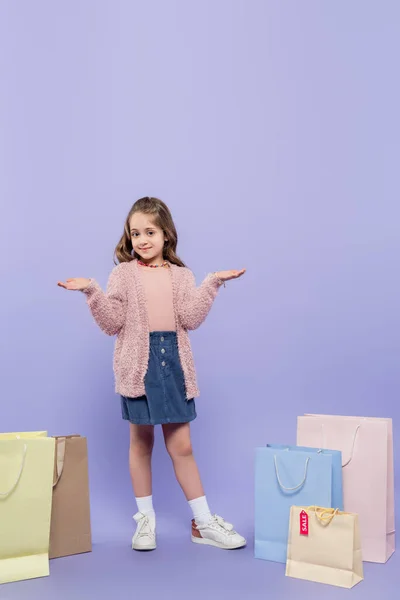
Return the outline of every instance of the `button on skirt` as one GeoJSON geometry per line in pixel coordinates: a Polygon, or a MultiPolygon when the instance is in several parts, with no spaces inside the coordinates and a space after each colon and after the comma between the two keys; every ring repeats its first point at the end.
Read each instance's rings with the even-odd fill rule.
{"type": "Polygon", "coordinates": [[[134,398],[121,397],[122,418],[135,424],[152,425],[172,423],[183,423],[193,421],[196,417],[195,399],[186,400],[186,388],[178,351],[177,334],[173,331],[165,332],[150,332],[150,350],[148,367],[144,382],[146,394],[140,397],[134,398]]]}

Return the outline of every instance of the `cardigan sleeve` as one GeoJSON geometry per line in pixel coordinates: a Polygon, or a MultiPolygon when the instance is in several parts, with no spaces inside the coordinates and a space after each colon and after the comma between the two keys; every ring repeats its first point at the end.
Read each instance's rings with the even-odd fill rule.
{"type": "Polygon", "coordinates": [[[188,330],[193,330],[198,328],[205,320],[209,312],[216,297],[219,288],[221,284],[218,278],[213,274],[208,275],[204,280],[199,287],[196,287],[195,277],[190,269],[184,268],[185,271],[183,275],[182,286],[182,292],[180,296],[180,303],[178,312],[181,325],[188,330]]]}
{"type": "Polygon", "coordinates": [[[97,281],[92,279],[90,284],[83,292],[86,296],[88,305],[94,319],[97,324],[104,333],[111,336],[119,333],[125,321],[126,311],[126,292],[124,289],[122,274],[123,262],[114,268],[109,277],[106,292],[103,291],[97,281]]]}

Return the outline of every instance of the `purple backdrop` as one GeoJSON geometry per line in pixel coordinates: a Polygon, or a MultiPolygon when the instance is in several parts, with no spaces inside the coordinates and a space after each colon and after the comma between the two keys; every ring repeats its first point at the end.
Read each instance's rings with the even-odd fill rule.
{"type": "MultiPolygon", "coordinates": [[[[194,564],[201,559],[208,581],[198,581],[192,597],[199,598],[208,590],[257,598],[270,594],[336,598],[340,590],[284,579],[282,566],[252,559],[254,447],[270,442],[295,442],[296,417],[304,411],[394,417],[395,454],[399,455],[400,325],[398,264],[400,97],[398,74],[400,6],[396,0],[339,2],[262,0],[174,1],[87,0],[16,2],[5,0],[0,4],[0,170],[2,277],[1,312],[2,318],[0,431],[47,429],[50,434],[82,433],[89,440],[91,496],[95,553],[53,562],[51,578],[6,586],[6,599],[66,592],[88,589],[111,593],[129,585],[180,598],[194,577],[194,564]],[[180,235],[179,252],[200,280],[211,270],[247,267],[247,275],[223,288],[206,323],[192,337],[201,393],[192,437],[211,508],[233,522],[250,540],[246,551],[230,554],[190,546],[187,535],[191,515],[175,479],[158,430],[154,462],[154,496],[159,525],[160,547],[151,557],[129,553],[134,505],[127,465],[128,430],[113,390],[112,359],[113,341],[96,328],[82,296],[56,288],[57,279],[77,276],[96,277],[104,287],[113,264],[111,256],[132,201],[150,193],[169,203],[180,235]],[[71,579],[70,564],[80,574],[71,579]]],[[[393,587],[397,556],[385,566],[366,565],[366,581],[354,590],[355,599],[393,587]]]]}

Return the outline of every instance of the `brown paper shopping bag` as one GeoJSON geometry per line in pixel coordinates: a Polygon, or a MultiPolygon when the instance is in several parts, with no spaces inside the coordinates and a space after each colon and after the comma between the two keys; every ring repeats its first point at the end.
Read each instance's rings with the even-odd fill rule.
{"type": "Polygon", "coordinates": [[[54,470],[53,498],[50,537],[50,550],[49,555],[51,559],[76,554],[92,551],[90,512],[88,466],[87,439],[78,435],[72,436],[56,437],[56,446],[54,470]]]}
{"type": "Polygon", "coordinates": [[[348,588],[352,588],[363,579],[363,568],[358,515],[351,513],[346,513],[333,508],[307,507],[291,506],[286,571],[286,576],[348,588]]]}

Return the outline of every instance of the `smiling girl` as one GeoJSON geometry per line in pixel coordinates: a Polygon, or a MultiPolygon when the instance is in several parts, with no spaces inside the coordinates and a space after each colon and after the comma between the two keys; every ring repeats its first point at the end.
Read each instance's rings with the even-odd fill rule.
{"type": "Polygon", "coordinates": [[[242,276],[245,270],[220,271],[208,275],[198,288],[194,276],[176,254],[178,237],[170,211],[162,201],[156,198],[146,197],[135,202],[126,219],[123,234],[114,252],[118,263],[111,273],[105,294],[94,279],[74,278],[57,284],[67,290],[82,291],[86,296],[88,305],[97,324],[107,335],[116,335],[114,358],[115,388],[121,398],[122,418],[129,422],[130,430],[129,466],[138,509],[134,517],[137,524],[131,547],[136,550],[151,550],[156,548],[156,519],[153,507],[151,461],[154,439],[154,425],[161,425],[167,450],[172,460],[176,477],[193,512],[192,527],[192,542],[228,549],[238,548],[246,545],[246,540],[234,530],[232,525],[210,511],[192,449],[189,423],[196,418],[195,399],[199,394],[188,331],[198,328],[207,316],[219,289],[227,281],[242,276]]]}

